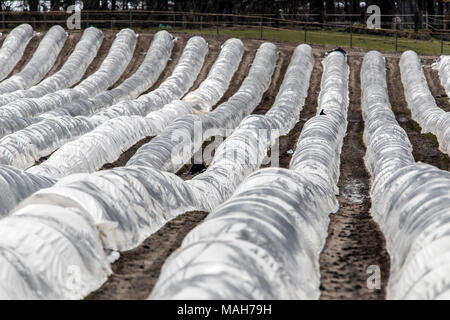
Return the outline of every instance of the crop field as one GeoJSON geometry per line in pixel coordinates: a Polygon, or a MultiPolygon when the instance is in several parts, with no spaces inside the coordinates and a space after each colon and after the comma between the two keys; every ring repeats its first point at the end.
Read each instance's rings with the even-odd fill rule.
{"type": "Polygon", "coordinates": [[[401,53],[370,51],[278,41],[243,39],[222,35],[171,33],[164,31],[138,34],[128,27],[118,32],[91,27],[76,33],[68,33],[58,25],[38,34],[26,23],[0,36],[0,299],[450,299],[450,218],[450,99],[450,56],[418,55],[412,50],[401,53]]]}

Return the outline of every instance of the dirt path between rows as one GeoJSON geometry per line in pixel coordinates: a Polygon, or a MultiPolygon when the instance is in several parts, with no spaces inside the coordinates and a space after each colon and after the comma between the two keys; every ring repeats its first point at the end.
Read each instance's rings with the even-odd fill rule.
{"type": "Polygon", "coordinates": [[[158,278],[162,266],[170,254],[180,246],[187,233],[200,223],[206,217],[207,213],[201,212],[188,212],[170,221],[159,230],[143,242],[140,246],[135,249],[122,253],[120,259],[112,265],[113,274],[103,286],[98,290],[85,298],[90,300],[109,299],[144,299],[148,297],[158,278]]]}
{"type": "Polygon", "coordinates": [[[378,226],[370,216],[369,178],[363,160],[366,151],[362,139],[364,124],[362,117],[360,102],[360,74],[362,57],[349,55],[350,75],[349,81],[350,99],[347,134],[344,140],[341,157],[340,179],[338,184],[340,191],[339,201],[340,209],[336,214],[331,215],[328,238],[320,258],[321,274],[321,299],[385,299],[385,289],[389,274],[389,257],[385,248],[385,240],[378,226]],[[380,290],[371,290],[367,287],[368,267],[374,265],[380,267],[382,284],[380,290]]]}

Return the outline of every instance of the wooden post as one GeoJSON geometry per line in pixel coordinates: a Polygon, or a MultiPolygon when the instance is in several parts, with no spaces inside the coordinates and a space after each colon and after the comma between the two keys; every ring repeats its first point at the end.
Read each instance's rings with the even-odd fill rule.
{"type": "Polygon", "coordinates": [[[307,44],[307,28],[305,25],[304,32],[304,43],[307,44]]]}
{"type": "Polygon", "coordinates": [[[263,40],[263,17],[261,17],[260,22],[260,40],[263,40]]]}
{"type": "Polygon", "coordinates": [[[352,34],[352,25],[350,25],[350,48],[354,47],[353,46],[352,37],[353,32],[352,34]]]}
{"type": "Polygon", "coordinates": [[[218,36],[219,34],[219,17],[217,14],[216,21],[216,32],[218,36]]]}
{"type": "Polygon", "coordinates": [[[200,16],[200,31],[202,34],[203,24],[203,16],[200,16]]]}
{"type": "Polygon", "coordinates": [[[399,51],[398,50],[398,31],[396,31],[395,44],[395,52],[399,51]]]}

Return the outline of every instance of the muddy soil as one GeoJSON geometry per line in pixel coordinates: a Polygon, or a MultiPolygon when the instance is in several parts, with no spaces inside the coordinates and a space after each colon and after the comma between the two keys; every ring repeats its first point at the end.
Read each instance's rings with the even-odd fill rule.
{"type": "Polygon", "coordinates": [[[101,288],[94,292],[86,298],[91,300],[106,299],[147,299],[157,280],[163,265],[172,252],[178,248],[189,231],[202,222],[207,215],[206,212],[195,212],[188,212],[170,221],[159,230],[148,238],[138,247],[132,250],[121,253],[120,259],[115,262],[112,266],[113,274],[101,288]]]}
{"type": "Polygon", "coordinates": [[[359,54],[354,56],[350,54],[348,60],[350,67],[349,87],[350,95],[347,135],[344,140],[341,157],[340,179],[338,185],[341,193],[338,198],[340,208],[338,212],[330,216],[329,235],[320,258],[321,274],[321,299],[383,299],[385,295],[385,289],[389,274],[389,257],[385,247],[385,240],[378,226],[370,216],[369,177],[364,165],[363,158],[366,151],[362,139],[364,124],[362,118],[360,100],[360,73],[362,58],[359,54]],[[370,290],[367,285],[367,280],[370,275],[367,271],[368,267],[373,265],[378,266],[381,272],[381,290],[370,290]]]}

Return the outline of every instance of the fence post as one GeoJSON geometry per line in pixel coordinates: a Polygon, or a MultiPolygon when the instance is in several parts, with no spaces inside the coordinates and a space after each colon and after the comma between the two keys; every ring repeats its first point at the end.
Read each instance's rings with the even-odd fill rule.
{"type": "Polygon", "coordinates": [[[352,37],[353,34],[352,29],[352,25],[350,25],[350,48],[354,47],[353,46],[352,37]]]}
{"type": "Polygon", "coordinates": [[[2,28],[5,29],[5,18],[3,10],[2,13],[2,28]]]}
{"type": "Polygon", "coordinates": [[[132,26],[132,13],[130,9],[129,14],[129,19],[130,29],[132,26]]]}
{"type": "Polygon", "coordinates": [[[441,54],[443,54],[444,50],[444,34],[442,34],[441,39],[441,54]]]}
{"type": "Polygon", "coordinates": [[[216,32],[218,36],[219,34],[219,17],[217,14],[216,19],[216,32]]]}
{"type": "Polygon", "coordinates": [[[86,28],[88,28],[89,24],[89,14],[90,13],[86,12],[86,28]]]}
{"type": "Polygon", "coordinates": [[[263,40],[263,18],[261,15],[260,22],[260,40],[263,40]]]}
{"type": "Polygon", "coordinates": [[[307,28],[305,24],[304,33],[304,43],[307,44],[307,28]]]}
{"type": "Polygon", "coordinates": [[[395,52],[399,51],[398,50],[398,31],[396,31],[395,44],[395,52]]]}
{"type": "Polygon", "coordinates": [[[200,33],[202,33],[203,25],[203,16],[200,16],[200,33]]]}

